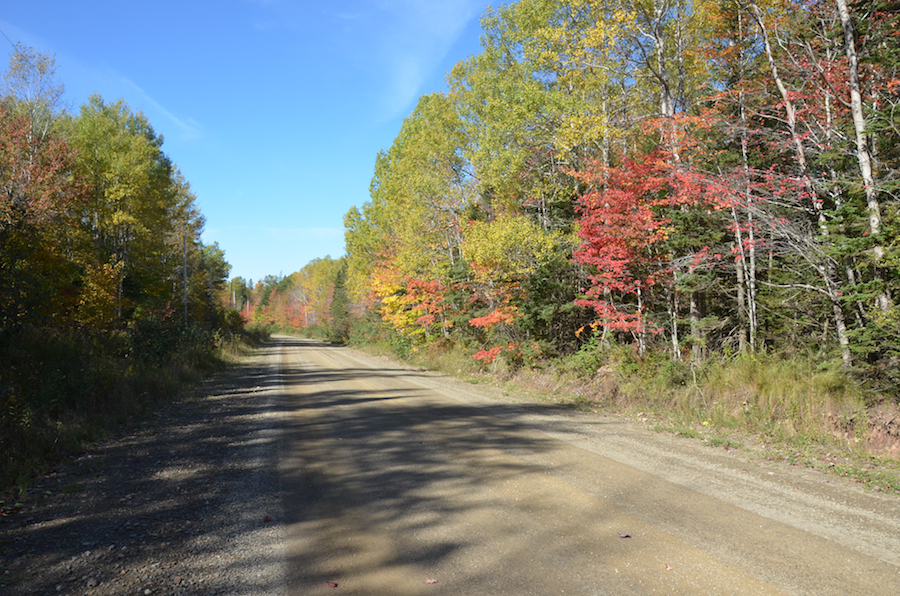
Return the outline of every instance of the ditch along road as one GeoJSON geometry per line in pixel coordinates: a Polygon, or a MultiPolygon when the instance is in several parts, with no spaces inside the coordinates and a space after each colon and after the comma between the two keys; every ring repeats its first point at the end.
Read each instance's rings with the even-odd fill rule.
{"type": "Polygon", "coordinates": [[[564,407],[518,400],[498,390],[470,384],[313,341],[278,336],[270,365],[280,387],[276,401],[282,424],[279,443],[287,590],[288,594],[433,595],[549,595],[738,594],[895,595],[900,593],[900,500],[894,495],[872,492],[845,480],[756,458],[740,451],[710,448],[697,441],[652,432],[640,425],[564,407]]]}

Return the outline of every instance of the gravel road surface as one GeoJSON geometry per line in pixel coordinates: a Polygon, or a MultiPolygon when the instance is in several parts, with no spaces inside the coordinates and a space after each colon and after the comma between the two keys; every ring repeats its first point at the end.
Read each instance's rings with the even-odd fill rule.
{"type": "Polygon", "coordinates": [[[256,355],[203,387],[197,398],[159,412],[151,426],[99,446],[35,483],[16,511],[0,519],[0,594],[23,594],[393,594],[516,595],[539,594],[900,594],[900,499],[833,476],[765,460],[739,450],[714,449],[696,441],[651,432],[641,425],[553,405],[531,403],[501,392],[308,340],[280,337],[256,355]]]}

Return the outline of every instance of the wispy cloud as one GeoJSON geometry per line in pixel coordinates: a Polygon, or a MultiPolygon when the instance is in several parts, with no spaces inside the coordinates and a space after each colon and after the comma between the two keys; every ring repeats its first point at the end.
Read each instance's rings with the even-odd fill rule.
{"type": "Polygon", "coordinates": [[[420,94],[431,90],[423,90],[423,85],[433,74],[472,20],[478,18],[485,7],[487,0],[333,0],[329,3],[313,4],[296,0],[244,0],[257,7],[258,13],[254,28],[267,31],[284,30],[303,32],[313,27],[331,27],[329,40],[322,48],[323,56],[332,53],[341,60],[349,61],[381,81],[380,88],[374,91],[380,117],[387,120],[405,113],[420,94]]]}
{"type": "MultiPolygon", "coordinates": [[[[85,63],[75,56],[64,52],[58,53],[52,50],[53,44],[39,37],[26,32],[7,22],[0,20],[0,27],[12,41],[21,41],[27,45],[36,47],[41,53],[49,53],[57,62],[59,69],[56,76],[70,89],[74,86],[83,92],[75,99],[82,101],[90,93],[104,93],[112,97],[119,96],[130,96],[131,93],[121,93],[123,86],[139,96],[147,108],[167,119],[178,128],[182,135],[188,140],[198,138],[202,131],[200,124],[191,118],[180,118],[167,109],[131,80],[118,74],[97,66],[85,63]]],[[[129,103],[136,103],[130,97],[129,103]]],[[[0,52],[1,57],[6,52],[0,52]]],[[[5,44],[5,40],[0,39],[5,44]]]]}
{"type": "Polygon", "coordinates": [[[377,93],[380,117],[386,120],[404,114],[420,94],[426,91],[423,86],[452,48],[472,20],[479,17],[484,7],[484,0],[368,0],[353,2],[338,2],[328,7],[329,18],[339,30],[338,38],[350,42],[340,50],[360,66],[383,81],[377,93]]]}
{"type": "Polygon", "coordinates": [[[201,131],[200,126],[196,121],[191,118],[184,120],[176,116],[146,93],[144,90],[132,81],[123,77],[122,82],[138,94],[147,104],[177,127],[186,140],[191,140],[201,136],[201,131]]]}
{"type": "Polygon", "coordinates": [[[441,2],[430,0],[380,0],[375,3],[394,25],[383,37],[383,49],[388,71],[388,82],[385,95],[385,107],[389,117],[396,116],[406,110],[423,91],[422,84],[446,56],[472,19],[478,17],[484,5],[477,0],[452,0],[441,2]]]}

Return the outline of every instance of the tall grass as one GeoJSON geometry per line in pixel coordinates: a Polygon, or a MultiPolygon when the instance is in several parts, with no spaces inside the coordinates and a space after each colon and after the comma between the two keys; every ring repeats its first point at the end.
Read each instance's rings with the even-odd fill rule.
{"type": "Polygon", "coordinates": [[[0,341],[0,486],[27,485],[31,476],[66,455],[76,453],[125,425],[135,424],[163,403],[223,365],[228,353],[236,354],[245,341],[239,334],[217,332],[195,325],[177,325],[148,320],[113,334],[93,334],[77,329],[44,329],[26,328],[4,334],[0,341]]]}
{"type": "Polygon", "coordinates": [[[828,442],[840,436],[870,404],[861,385],[845,372],[835,367],[817,366],[813,361],[800,357],[785,359],[764,356],[740,358],[732,362],[712,363],[704,367],[703,378],[696,388],[697,393],[703,392],[703,403],[707,418],[724,427],[749,427],[779,440],[790,440],[828,442]]]}
{"type": "Polygon", "coordinates": [[[605,350],[589,345],[582,351],[556,362],[554,369],[557,375],[565,377],[570,386],[581,386],[580,394],[584,394],[597,405],[651,412],[670,418],[677,424],[701,424],[708,427],[748,431],[770,440],[784,443],[834,445],[864,448],[866,412],[873,402],[860,382],[837,365],[828,365],[800,355],[784,358],[763,354],[708,360],[702,363],[672,361],[662,353],[640,358],[630,349],[614,348],[605,350]]]}
{"type": "Polygon", "coordinates": [[[477,348],[450,341],[439,340],[413,346],[375,321],[356,321],[350,343],[372,351],[396,357],[451,374],[512,382],[532,394],[544,392],[546,398],[584,406],[657,414],[680,428],[724,429],[752,433],[764,440],[787,445],[817,445],[865,453],[867,445],[867,411],[873,401],[861,383],[838,365],[831,365],[803,355],[784,358],[766,354],[713,358],[701,363],[671,360],[664,352],[639,357],[630,346],[603,346],[596,340],[577,352],[555,359],[542,358],[539,351],[524,358],[503,352],[488,365],[471,357],[477,348]]]}

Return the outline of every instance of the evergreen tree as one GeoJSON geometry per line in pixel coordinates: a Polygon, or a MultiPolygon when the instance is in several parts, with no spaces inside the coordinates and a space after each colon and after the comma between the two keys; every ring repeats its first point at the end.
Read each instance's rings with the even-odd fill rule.
{"type": "Polygon", "coordinates": [[[330,340],[337,343],[345,343],[349,336],[349,325],[350,321],[349,304],[349,298],[346,286],[347,278],[347,262],[343,261],[335,277],[333,295],[330,310],[332,322],[330,340]]]}

